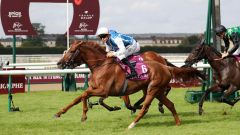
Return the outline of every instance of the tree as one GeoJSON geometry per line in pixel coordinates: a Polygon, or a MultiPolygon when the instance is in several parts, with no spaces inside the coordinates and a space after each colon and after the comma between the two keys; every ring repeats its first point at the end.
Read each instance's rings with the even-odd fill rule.
{"type": "Polygon", "coordinates": [[[0,41],[0,48],[3,48],[4,47],[1,43],[0,41]]]}
{"type": "Polygon", "coordinates": [[[40,23],[32,23],[32,25],[34,29],[37,33],[37,35],[28,35],[26,39],[26,40],[23,41],[22,46],[25,47],[38,47],[45,46],[44,42],[43,37],[45,33],[44,28],[45,30],[45,26],[44,26],[40,23]]]}
{"type": "Polygon", "coordinates": [[[195,35],[188,37],[188,40],[190,45],[194,45],[198,43],[200,41],[199,36],[195,35]]]}
{"type": "Polygon", "coordinates": [[[200,39],[201,38],[197,35],[191,35],[193,36],[189,36],[185,38],[184,37],[183,43],[182,41],[181,45],[192,45],[190,46],[195,45],[198,43],[199,43],[200,39]]]}
{"type": "Polygon", "coordinates": [[[62,46],[66,47],[67,45],[67,38],[65,34],[61,34],[63,35],[58,35],[56,39],[56,47],[64,47],[62,46]]]}

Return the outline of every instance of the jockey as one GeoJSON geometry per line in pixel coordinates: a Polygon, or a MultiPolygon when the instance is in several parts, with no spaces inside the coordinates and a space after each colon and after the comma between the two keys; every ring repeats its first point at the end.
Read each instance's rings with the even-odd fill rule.
{"type": "Polygon", "coordinates": [[[105,43],[106,47],[107,57],[115,57],[119,58],[122,62],[122,63],[126,65],[130,68],[131,72],[131,74],[127,75],[127,79],[137,77],[137,74],[134,68],[131,64],[127,59],[128,56],[133,54],[139,52],[140,48],[140,46],[138,42],[134,39],[131,36],[119,33],[113,30],[109,30],[108,28],[104,27],[100,28],[99,28],[97,32],[97,36],[105,43]]]}
{"type": "Polygon", "coordinates": [[[224,41],[225,45],[224,54],[223,52],[222,58],[223,58],[230,55],[238,55],[239,57],[240,53],[240,27],[234,27],[226,29],[223,25],[219,25],[221,26],[216,27],[215,31],[217,36],[219,36],[224,41]],[[228,51],[230,42],[231,40],[233,43],[233,48],[228,51]]]}

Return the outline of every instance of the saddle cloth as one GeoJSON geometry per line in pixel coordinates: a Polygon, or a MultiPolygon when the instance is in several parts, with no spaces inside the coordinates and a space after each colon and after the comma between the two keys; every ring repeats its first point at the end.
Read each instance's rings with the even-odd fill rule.
{"type": "Polygon", "coordinates": [[[233,55],[235,59],[239,62],[240,62],[240,55],[233,55]]]}
{"type": "MultiPolygon", "coordinates": [[[[138,77],[136,78],[131,78],[128,80],[144,80],[148,79],[148,75],[147,73],[148,69],[146,65],[147,64],[144,64],[143,58],[139,55],[131,55],[127,57],[128,61],[132,64],[135,69],[135,70],[137,73],[138,77]]],[[[130,68],[126,65],[121,62],[121,59],[120,61],[117,57],[116,60],[124,71],[127,73],[125,74],[130,74],[131,72],[130,68]]]]}

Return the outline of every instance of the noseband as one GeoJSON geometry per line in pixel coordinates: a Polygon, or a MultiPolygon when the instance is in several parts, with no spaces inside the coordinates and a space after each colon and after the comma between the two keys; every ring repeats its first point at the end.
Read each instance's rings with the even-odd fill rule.
{"type": "Polygon", "coordinates": [[[75,58],[79,55],[80,51],[78,48],[73,54],[72,52],[71,58],[66,62],[66,66],[70,66],[75,64],[74,61],[75,58]]]}

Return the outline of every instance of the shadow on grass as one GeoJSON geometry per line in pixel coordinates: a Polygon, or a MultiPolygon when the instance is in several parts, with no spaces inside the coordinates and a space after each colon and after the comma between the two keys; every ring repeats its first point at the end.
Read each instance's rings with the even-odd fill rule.
{"type": "MultiPolygon", "coordinates": [[[[150,122],[144,122],[144,123],[142,122],[138,123],[138,126],[147,127],[153,127],[162,126],[166,126],[170,127],[172,126],[176,126],[174,121],[172,120],[173,121],[169,121],[165,122],[167,121],[164,122],[160,120],[158,121],[160,122],[154,122],[148,123],[150,122]]],[[[179,126],[184,125],[198,123],[203,123],[203,121],[199,120],[183,120],[185,121],[181,121],[181,125],[179,126]]],[[[204,121],[204,123],[208,123],[210,121],[204,121]]]]}
{"type": "MultiPolygon", "coordinates": [[[[220,114],[216,114],[216,112],[210,112],[206,114],[202,114],[206,116],[201,116],[197,114],[199,113],[193,112],[181,112],[179,116],[181,121],[181,125],[198,124],[206,123],[210,123],[213,122],[213,123],[221,121],[238,121],[238,117],[234,115],[230,115],[228,116],[220,114]],[[189,117],[186,117],[187,116],[189,117]]],[[[149,114],[145,116],[144,116],[143,120],[138,123],[138,126],[150,127],[159,126],[175,126],[175,122],[173,119],[173,118],[172,114],[168,113],[169,114],[162,114],[164,115],[158,114],[149,114]],[[159,118],[159,121],[155,122],[146,122],[145,120],[151,119],[151,118],[155,119],[159,118]],[[172,117],[172,121],[171,119],[170,121],[168,117],[167,120],[162,117],[163,116],[172,117]]]]}

